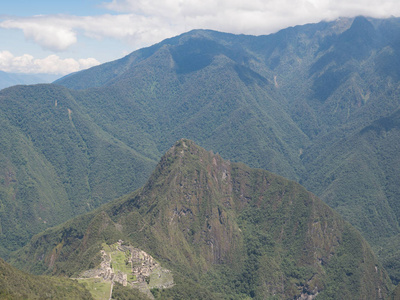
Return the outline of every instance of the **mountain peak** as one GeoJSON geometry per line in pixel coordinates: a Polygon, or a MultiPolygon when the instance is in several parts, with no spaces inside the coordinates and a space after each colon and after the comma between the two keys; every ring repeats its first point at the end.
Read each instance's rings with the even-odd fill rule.
{"type": "Polygon", "coordinates": [[[371,44],[372,43],[376,40],[377,36],[376,35],[376,31],[373,25],[368,19],[363,16],[359,16],[354,19],[354,20],[350,28],[344,33],[344,37],[346,38],[346,42],[351,42],[352,39],[356,39],[356,41],[360,41],[358,43],[364,42],[365,43],[371,44]]]}
{"type": "Polygon", "coordinates": [[[182,156],[196,153],[200,151],[204,152],[205,150],[197,145],[194,141],[187,139],[183,138],[179,140],[169,149],[166,154],[167,156],[169,155],[182,156]]]}
{"type": "MultiPolygon", "coordinates": [[[[188,158],[193,162],[196,161],[205,164],[210,163],[216,166],[217,161],[222,162],[223,160],[218,154],[214,154],[212,151],[208,151],[203,148],[199,146],[193,141],[188,139],[182,138],[175,143],[167,152],[165,155],[166,159],[176,159],[181,158],[179,159],[185,158],[184,164],[189,164],[188,158]]],[[[182,160],[179,161],[182,163],[182,160]]]]}
{"type": "Polygon", "coordinates": [[[351,26],[353,28],[364,28],[362,29],[369,28],[370,30],[371,26],[373,29],[373,25],[368,20],[365,16],[358,16],[356,17],[355,17],[351,26]]]}
{"type": "Polygon", "coordinates": [[[218,201],[218,197],[213,197],[214,193],[220,194],[227,186],[232,184],[226,181],[230,176],[230,162],[224,160],[218,155],[199,146],[194,142],[188,139],[180,139],[171,147],[161,159],[155,170],[147,183],[144,187],[144,193],[149,190],[153,195],[155,186],[161,188],[156,194],[163,195],[160,197],[146,197],[146,199],[156,201],[152,203],[158,206],[166,205],[171,206],[172,204],[180,206],[183,202],[189,205],[196,205],[197,199],[186,196],[195,194],[202,188],[209,189],[211,195],[207,199],[210,205],[215,205],[218,201]],[[176,193],[167,200],[165,196],[169,193],[164,190],[165,186],[170,187],[174,186],[171,193],[176,193]]]}
{"type": "MultiPolygon", "coordinates": [[[[28,254],[33,264],[50,261],[49,270],[67,274],[80,272],[78,260],[84,260],[81,265],[88,265],[88,256],[94,266],[98,248],[105,240],[110,243],[119,238],[144,251],[167,266],[174,274],[174,278],[181,276],[198,281],[201,286],[211,288],[216,299],[221,288],[228,282],[233,282],[223,290],[231,296],[241,294],[262,299],[278,294],[283,298],[298,299],[320,295],[330,299],[369,298],[379,299],[378,291],[385,296],[388,292],[388,277],[359,233],[322,202],[298,184],[263,170],[250,168],[243,164],[225,161],[217,154],[209,152],[187,139],[181,139],[167,151],[143,189],[107,205],[99,211],[87,215],[45,233],[45,237],[38,235],[30,249],[26,249],[19,259],[28,254]],[[70,252],[75,254],[75,263],[66,263],[70,252]],[[75,234],[71,227],[76,228],[78,223],[85,227],[75,234]],[[78,255],[82,249],[87,249],[84,254],[78,255]],[[359,288],[353,290],[354,281],[359,288]],[[113,221],[104,222],[105,218],[113,221]]],[[[184,289],[177,280],[176,290],[184,289]]],[[[192,293],[188,298],[197,298],[192,293]]]]}

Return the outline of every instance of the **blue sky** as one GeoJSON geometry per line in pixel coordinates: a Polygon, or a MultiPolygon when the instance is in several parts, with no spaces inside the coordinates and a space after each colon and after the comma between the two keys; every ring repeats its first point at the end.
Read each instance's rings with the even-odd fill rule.
{"type": "Polygon", "coordinates": [[[0,70],[8,72],[66,74],[98,64],[117,59],[139,48],[152,45],[164,39],[193,29],[204,28],[227,32],[259,35],[272,33],[289,26],[360,15],[379,17],[400,16],[400,6],[396,0],[382,0],[378,1],[366,0],[151,0],[71,0],[67,1],[45,0],[4,0],[0,5],[0,70]]]}
{"type": "Polygon", "coordinates": [[[43,14],[59,14],[59,13],[83,16],[87,15],[100,14],[110,12],[101,5],[106,1],[93,0],[71,0],[67,1],[45,0],[13,0],[11,1],[2,1],[1,8],[1,14],[20,16],[29,16],[43,14]]]}

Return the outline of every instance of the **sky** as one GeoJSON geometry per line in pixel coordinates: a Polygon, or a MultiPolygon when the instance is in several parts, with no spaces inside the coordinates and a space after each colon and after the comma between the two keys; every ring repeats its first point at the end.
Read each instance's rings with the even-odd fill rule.
{"type": "Polygon", "coordinates": [[[382,18],[400,15],[400,6],[397,0],[218,0],[63,0],[0,0],[0,71],[17,73],[39,73],[63,75],[123,57],[137,49],[149,46],[168,38],[193,29],[210,29],[238,34],[248,34],[257,35],[274,33],[286,27],[332,20],[342,17],[352,17],[360,15],[382,18]]]}

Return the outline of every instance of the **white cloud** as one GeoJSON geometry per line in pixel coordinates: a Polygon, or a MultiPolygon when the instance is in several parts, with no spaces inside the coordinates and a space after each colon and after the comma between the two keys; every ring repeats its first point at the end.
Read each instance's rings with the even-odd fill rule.
{"type": "Polygon", "coordinates": [[[0,23],[0,28],[11,29],[21,29],[28,40],[31,40],[40,45],[45,49],[48,49],[54,51],[63,51],[73,44],[77,42],[76,34],[65,20],[61,17],[55,17],[35,16],[37,17],[8,19],[0,23]]]}
{"type": "Polygon", "coordinates": [[[106,15],[91,17],[84,17],[75,20],[75,26],[83,31],[85,35],[94,38],[100,39],[105,37],[123,40],[136,47],[143,47],[160,41],[165,38],[176,34],[178,30],[174,30],[173,26],[166,26],[165,22],[155,17],[148,17],[132,14],[121,14],[119,15],[106,15]]]}
{"type": "Polygon", "coordinates": [[[27,17],[8,17],[0,22],[0,28],[19,29],[23,31],[26,38],[35,42],[45,49],[56,51],[63,51],[78,42],[80,34],[96,39],[111,38],[127,42],[133,49],[150,45],[164,39],[192,29],[203,28],[235,33],[256,34],[267,34],[289,26],[334,19],[342,16],[347,17],[359,15],[365,15],[375,17],[387,17],[393,15],[400,15],[400,6],[396,0],[246,0],[141,0],[108,0],[101,5],[106,8],[117,13],[92,16],[46,15],[27,17]]]}
{"type": "Polygon", "coordinates": [[[155,17],[148,17],[132,14],[120,14],[116,15],[106,14],[99,16],[78,16],[60,15],[24,17],[13,18],[9,17],[0,23],[0,28],[11,29],[22,29],[26,39],[34,41],[44,49],[57,52],[66,50],[71,46],[77,42],[77,33],[81,32],[86,36],[97,39],[110,38],[124,40],[136,48],[146,46],[159,41],[175,34],[180,31],[172,28],[174,26],[166,26],[165,21],[155,17]]]}
{"type": "Polygon", "coordinates": [[[166,26],[173,24],[175,28],[182,28],[186,26],[187,29],[200,28],[207,28],[236,33],[261,34],[267,34],[285,27],[324,20],[331,20],[340,17],[350,17],[360,15],[365,15],[375,17],[388,17],[394,15],[400,15],[400,7],[397,0],[383,0],[379,1],[373,0],[251,0],[245,1],[239,0],[137,0],[113,0],[109,2],[104,2],[103,6],[110,10],[122,13],[130,13],[135,15],[148,16],[159,19],[166,26]]]}
{"type": "Polygon", "coordinates": [[[32,55],[26,54],[19,56],[15,56],[8,51],[0,51],[0,70],[7,72],[18,73],[34,73],[57,74],[63,75],[91,67],[100,64],[97,60],[93,58],[82,59],[76,60],[71,58],[63,59],[56,55],[51,55],[41,59],[35,59],[32,55]]]}

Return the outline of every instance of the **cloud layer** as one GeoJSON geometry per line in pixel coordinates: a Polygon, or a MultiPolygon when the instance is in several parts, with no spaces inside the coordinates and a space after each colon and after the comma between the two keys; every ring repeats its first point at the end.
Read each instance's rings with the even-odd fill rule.
{"type": "Polygon", "coordinates": [[[0,51],[0,70],[7,72],[18,73],[34,73],[57,74],[63,75],[91,67],[100,64],[97,60],[93,58],[82,59],[76,60],[71,58],[63,59],[56,55],[51,55],[43,59],[36,59],[32,56],[28,54],[25,54],[21,56],[15,56],[8,51],[0,51]]]}
{"type": "Polygon", "coordinates": [[[64,50],[73,44],[77,42],[76,34],[73,30],[73,26],[69,17],[67,20],[57,17],[43,17],[24,18],[11,18],[0,23],[0,27],[6,29],[21,29],[28,40],[31,40],[40,45],[46,49],[54,51],[60,51],[64,50]]]}
{"type": "MultiPolygon", "coordinates": [[[[396,0],[246,0],[151,0],[109,0],[102,3],[102,7],[110,11],[110,14],[92,16],[54,15],[42,15],[26,17],[0,16],[0,28],[7,29],[18,29],[22,31],[26,39],[39,45],[45,50],[49,50],[55,53],[68,50],[71,46],[78,43],[83,36],[95,40],[113,39],[125,42],[132,50],[150,45],[172,36],[194,29],[202,28],[234,33],[239,33],[259,35],[272,33],[286,27],[325,20],[331,20],[341,17],[351,17],[359,15],[363,15],[380,18],[400,15],[400,6],[396,0]]],[[[72,59],[62,59],[54,54],[42,59],[35,59],[30,55],[26,54],[15,58],[10,52],[4,51],[0,53],[0,69],[6,71],[32,73],[51,73],[64,74],[100,63],[93,58],[76,60],[72,59]]]]}
{"type": "Polygon", "coordinates": [[[36,43],[46,50],[57,52],[64,51],[77,42],[77,38],[78,32],[82,32],[85,36],[96,39],[111,38],[125,41],[132,45],[139,47],[155,42],[175,34],[180,29],[165,25],[165,20],[150,16],[143,16],[132,14],[120,14],[116,15],[106,14],[99,16],[86,16],[82,17],[66,15],[60,15],[8,18],[0,23],[0,28],[9,29],[21,29],[27,39],[36,43]]]}
{"type": "Polygon", "coordinates": [[[341,17],[351,17],[359,15],[363,15],[380,18],[400,15],[400,7],[397,0],[268,0],[201,0],[113,0],[103,4],[107,9],[122,13],[129,13],[134,15],[149,16],[159,19],[166,26],[172,25],[176,28],[188,27],[186,29],[203,28],[213,29],[235,33],[260,34],[267,34],[289,26],[334,19],[341,17]]]}
{"type": "Polygon", "coordinates": [[[400,15],[400,7],[396,1],[392,0],[373,1],[369,0],[251,0],[247,1],[239,0],[151,0],[115,0],[101,4],[107,9],[117,13],[94,16],[81,16],[59,15],[24,17],[9,17],[0,22],[0,28],[15,29],[21,29],[27,39],[35,42],[45,49],[53,51],[63,51],[77,42],[80,33],[92,38],[112,38],[126,41],[132,48],[137,48],[150,45],[163,39],[192,29],[205,28],[235,33],[258,34],[267,34],[288,26],[334,19],[341,16],[348,17],[359,15],[364,15],[376,17],[387,17],[393,15],[400,15]]]}

